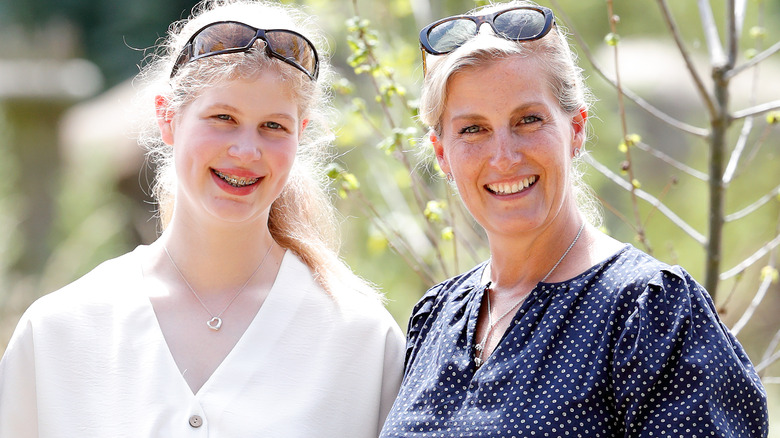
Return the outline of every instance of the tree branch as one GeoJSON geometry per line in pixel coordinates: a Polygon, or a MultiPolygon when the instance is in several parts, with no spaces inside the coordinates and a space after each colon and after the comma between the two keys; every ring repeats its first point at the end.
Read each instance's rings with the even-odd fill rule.
{"type": "Polygon", "coordinates": [[[768,242],[757,251],[733,268],[719,275],[720,280],[725,280],[739,274],[766,255],[770,251],[780,245],[780,235],[775,237],[775,238],[768,242]]]}
{"type": "Polygon", "coordinates": [[[770,342],[767,347],[761,360],[761,362],[765,361],[771,357],[772,353],[777,347],[780,343],[780,329],[775,334],[770,342]]]}
{"type": "Polygon", "coordinates": [[[736,120],[747,117],[758,115],[769,112],[775,110],[780,109],[780,100],[775,100],[737,111],[733,112],[731,116],[732,120],[736,120]]]}
{"type": "Polygon", "coordinates": [[[772,275],[766,275],[761,284],[756,294],[750,304],[741,317],[734,325],[731,329],[734,336],[737,336],[739,333],[750,320],[765,297],[770,285],[772,284],[772,275]]]}
{"type": "Polygon", "coordinates": [[[770,57],[779,51],[780,51],[780,41],[779,41],[767,49],[761,52],[751,59],[743,64],[738,66],[726,73],[725,78],[730,79],[746,70],[755,66],[766,59],[770,57]]]}
{"type": "Polygon", "coordinates": [[[714,103],[695,67],[687,50],[683,42],[676,23],[669,10],[665,0],[657,0],[663,14],[666,23],[690,74],[693,80],[697,90],[709,112],[711,117],[715,117],[717,111],[714,103]]]}
{"type": "Polygon", "coordinates": [[[762,371],[770,366],[779,359],[780,359],[780,351],[778,351],[773,354],[767,358],[763,360],[758,364],[755,367],[756,372],[760,373],[762,371]]]}
{"type": "Polygon", "coordinates": [[[644,151],[652,155],[673,167],[686,173],[693,177],[701,180],[705,182],[709,180],[709,176],[705,173],[695,169],[679,161],[659,150],[642,142],[636,142],[635,146],[644,151]]]}
{"type": "MultiPolygon", "coordinates": [[[[706,240],[704,236],[678,216],[659,200],[648,193],[640,189],[635,190],[636,195],[658,209],[663,214],[698,243],[702,245],[706,245],[706,240]]],[[[633,185],[626,181],[590,156],[586,154],[585,160],[598,171],[622,188],[630,192],[633,187],[633,185]]]]}
{"type": "Polygon", "coordinates": [[[741,27],[737,16],[740,15],[737,11],[738,7],[736,3],[737,0],[727,0],[726,3],[727,10],[726,17],[726,27],[727,57],[727,62],[726,66],[728,70],[732,69],[734,66],[736,61],[738,50],[738,45],[740,34],[739,32],[741,27]]]}
{"type": "MultiPolygon", "coordinates": [[[[654,117],[678,130],[694,135],[698,137],[705,138],[709,135],[709,131],[706,129],[687,124],[672,117],[665,113],[648,102],[629,89],[623,87],[622,91],[625,96],[639,107],[654,117]]],[[[556,9],[556,13],[561,20],[566,23],[572,34],[576,40],[585,57],[591,65],[597,74],[614,87],[617,87],[617,82],[608,76],[596,60],[589,48],[588,44],[584,41],[573,25],[572,22],[562,9],[556,0],[550,0],[556,9]]]]}
{"type": "Polygon", "coordinates": [[[710,4],[708,0],[697,0],[701,20],[710,56],[710,61],[713,66],[725,66],[727,61],[720,39],[710,4]]]}
{"type": "Polygon", "coordinates": [[[755,211],[762,206],[771,201],[777,196],[780,195],[780,185],[774,188],[773,190],[766,194],[750,205],[740,210],[725,217],[725,221],[728,222],[738,220],[750,214],[755,211]]]}

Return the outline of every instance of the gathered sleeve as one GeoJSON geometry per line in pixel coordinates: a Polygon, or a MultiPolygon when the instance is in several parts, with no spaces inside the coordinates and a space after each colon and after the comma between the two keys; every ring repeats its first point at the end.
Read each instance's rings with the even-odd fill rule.
{"type": "Polygon", "coordinates": [[[414,358],[416,352],[422,339],[424,339],[424,334],[429,328],[428,321],[438,300],[439,294],[442,289],[440,284],[427,291],[425,295],[417,302],[412,311],[409,319],[406,338],[406,351],[404,364],[404,368],[408,369],[414,358]]]}
{"type": "Polygon", "coordinates": [[[21,319],[10,341],[0,362],[0,437],[38,437],[38,422],[36,388],[33,330],[32,324],[28,317],[29,311],[21,319]]]}
{"type": "Polygon", "coordinates": [[[708,293],[680,267],[674,266],[660,271],[644,285],[626,289],[616,304],[621,320],[617,322],[617,337],[611,360],[612,375],[611,379],[615,408],[624,424],[626,437],[673,436],[764,437],[768,434],[766,394],[757,375],[741,345],[719,319],[714,305],[708,293]]]}

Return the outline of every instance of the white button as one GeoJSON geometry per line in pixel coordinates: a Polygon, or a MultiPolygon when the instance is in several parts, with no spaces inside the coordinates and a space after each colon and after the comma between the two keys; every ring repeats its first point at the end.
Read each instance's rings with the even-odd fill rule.
{"type": "Polygon", "coordinates": [[[189,419],[189,423],[193,428],[197,428],[201,426],[203,423],[203,421],[201,417],[197,415],[192,415],[189,419]]]}

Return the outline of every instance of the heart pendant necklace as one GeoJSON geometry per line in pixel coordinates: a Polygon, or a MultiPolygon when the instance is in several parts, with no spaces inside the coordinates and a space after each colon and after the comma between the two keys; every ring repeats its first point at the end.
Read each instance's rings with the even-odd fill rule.
{"type": "Polygon", "coordinates": [[[163,245],[163,249],[177,272],[201,305],[211,317],[206,323],[209,329],[216,331],[219,331],[223,323],[221,316],[231,305],[240,294],[263,265],[273,246],[271,244],[258,266],[246,281],[234,295],[222,311],[215,315],[209,311],[207,307],[183,274],[173,259],[165,245],[163,245]]]}

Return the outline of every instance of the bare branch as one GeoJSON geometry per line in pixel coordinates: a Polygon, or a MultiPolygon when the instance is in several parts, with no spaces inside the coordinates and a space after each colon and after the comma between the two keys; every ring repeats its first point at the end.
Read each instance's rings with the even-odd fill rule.
{"type": "Polygon", "coordinates": [[[431,285],[437,282],[435,274],[430,270],[428,266],[418,255],[416,251],[412,248],[407,240],[394,228],[381,219],[382,217],[371,202],[366,198],[362,192],[356,191],[362,206],[367,213],[366,215],[369,219],[387,238],[387,242],[395,252],[401,256],[409,267],[413,269],[424,283],[431,285]]]}
{"type": "MultiPolygon", "coordinates": [[[[638,197],[644,200],[656,208],[676,225],[701,245],[705,245],[706,241],[705,237],[677,215],[663,203],[648,193],[636,188],[635,192],[638,197]]],[[[589,155],[585,155],[585,160],[598,171],[627,191],[631,191],[634,186],[597,161],[589,155]]]]}
{"type": "Polygon", "coordinates": [[[758,105],[738,111],[735,111],[732,115],[732,119],[735,120],[747,117],[758,115],[769,112],[775,110],[780,109],[780,100],[775,100],[758,105]]]}
{"type": "Polygon", "coordinates": [[[709,0],[697,0],[702,24],[710,55],[710,61],[713,66],[724,66],[727,60],[720,39],[709,0]]]}
{"type": "MultiPolygon", "coordinates": [[[[681,131],[703,138],[709,137],[709,132],[707,129],[694,126],[683,122],[671,116],[654,106],[632,91],[624,86],[623,89],[623,94],[638,106],[654,117],[681,131]]],[[[600,75],[612,85],[616,87],[616,81],[606,76],[601,69],[594,64],[593,66],[600,75]]]]}
{"type": "Polygon", "coordinates": [[[778,330],[773,337],[766,349],[761,361],[763,361],[771,357],[772,353],[777,347],[780,343],[780,330],[778,330]]]}
{"type": "MultiPolygon", "coordinates": [[[[623,139],[627,139],[629,135],[624,100],[624,96],[620,70],[620,65],[619,58],[620,52],[618,43],[613,45],[614,66],[619,116],[621,124],[623,139]]],[[[635,228],[637,239],[644,247],[645,251],[652,255],[652,249],[649,242],[646,237],[645,229],[643,225],[636,194],[637,187],[632,186],[630,190],[632,206],[636,225],[635,228]]],[[[607,5],[608,19],[612,33],[617,35],[617,17],[614,13],[614,0],[607,0],[607,5]]],[[[631,150],[627,146],[624,151],[626,162],[630,164],[625,167],[628,177],[632,182],[635,178],[634,173],[634,168],[631,164],[631,150]]]]}
{"type": "Polygon", "coordinates": [[[698,92],[701,97],[711,116],[715,116],[717,112],[713,101],[696,69],[690,56],[683,42],[676,23],[669,10],[665,0],[657,0],[660,7],[667,25],[670,31],[689,72],[698,92]]]}
{"type": "Polygon", "coordinates": [[[750,214],[755,211],[762,206],[771,201],[777,196],[780,195],[780,184],[770,192],[766,194],[756,201],[747,207],[741,210],[726,216],[724,221],[729,222],[734,221],[742,218],[750,214]]]}
{"type": "Polygon", "coordinates": [[[642,142],[638,142],[634,144],[640,149],[652,155],[670,165],[692,176],[705,182],[709,180],[709,176],[705,173],[695,169],[679,161],[659,150],[642,142]]]}
{"type": "Polygon", "coordinates": [[[780,41],[779,41],[767,49],[761,52],[748,61],[741,65],[731,70],[723,76],[728,80],[750,68],[751,68],[780,51],[780,41]]]}
{"type": "Polygon", "coordinates": [[[773,353],[770,357],[769,357],[763,360],[758,364],[755,367],[756,372],[760,373],[762,371],[770,366],[779,359],[780,359],[780,351],[773,353]]]}
{"type": "Polygon", "coordinates": [[[732,332],[736,337],[738,334],[750,320],[753,316],[758,307],[765,297],[770,285],[772,284],[772,275],[766,275],[761,284],[756,294],[750,304],[741,317],[734,325],[731,329],[732,332]]]}
{"type": "MultiPolygon", "coordinates": [[[[754,120],[752,116],[746,118],[734,149],[727,165],[722,179],[724,186],[728,186],[734,177],[740,160],[747,144],[747,141],[754,124],[754,120]]],[[[751,104],[754,100],[756,94],[755,85],[757,82],[758,70],[756,70],[756,79],[754,82],[754,87],[751,93],[751,104]]]]}
{"type": "Polygon", "coordinates": [[[735,27],[736,35],[741,35],[744,24],[745,19],[745,15],[747,7],[747,0],[737,0],[734,7],[735,15],[735,27]]]}
{"type": "Polygon", "coordinates": [[[737,17],[739,13],[737,10],[736,0],[726,0],[727,10],[726,30],[727,54],[727,68],[731,69],[734,65],[736,61],[738,50],[738,43],[740,35],[739,30],[740,24],[737,17]]]}
{"type": "MultiPolygon", "coordinates": [[[[622,87],[623,94],[640,108],[644,110],[649,114],[663,122],[679,130],[705,139],[709,134],[709,130],[684,123],[670,116],[640,97],[629,89],[622,87]]],[[[573,23],[561,8],[556,0],[550,0],[554,6],[559,19],[566,23],[572,34],[576,40],[585,57],[598,75],[613,86],[617,88],[617,82],[606,74],[604,70],[596,60],[587,44],[576,30],[572,23],[573,23]]]]}
{"type": "Polygon", "coordinates": [[[755,263],[780,244],[780,234],[767,243],[753,254],[733,268],[719,275],[720,280],[725,280],[739,274],[740,273],[755,263]]]}

